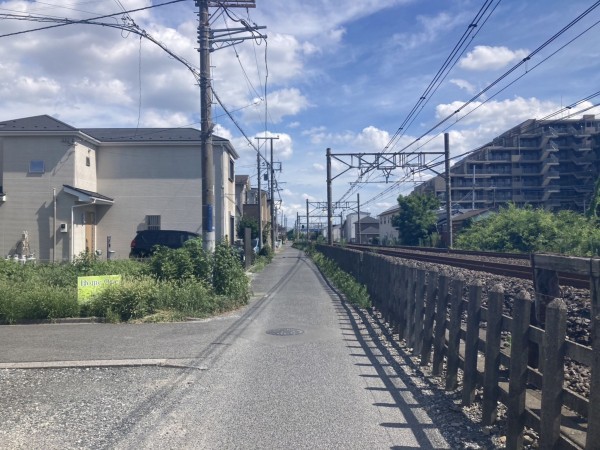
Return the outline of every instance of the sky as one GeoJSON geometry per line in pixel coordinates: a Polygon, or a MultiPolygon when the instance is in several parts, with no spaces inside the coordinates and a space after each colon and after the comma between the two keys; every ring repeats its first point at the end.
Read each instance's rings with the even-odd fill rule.
{"type": "MultiPolygon", "coordinates": [[[[400,167],[388,173],[374,169],[360,175],[348,154],[420,152],[430,166],[444,148],[443,133],[448,133],[452,160],[481,146],[524,120],[597,113],[598,96],[580,103],[600,90],[600,8],[591,1],[463,0],[425,1],[417,0],[256,0],[256,9],[231,8],[227,14],[213,7],[212,29],[240,28],[240,19],[259,26],[266,39],[249,39],[211,52],[212,86],[235,123],[216,102],[212,112],[216,134],[230,140],[241,157],[236,163],[236,174],[250,174],[252,186],[257,186],[256,151],[266,154],[268,143],[255,137],[273,137],[274,161],[282,163],[276,175],[280,212],[290,229],[299,215],[306,216],[306,202],[326,202],[326,148],[333,153],[333,202],[355,202],[360,195],[361,210],[376,215],[397,204],[397,198],[434,175],[432,171],[400,167]]],[[[197,8],[193,1],[95,0],[0,1],[0,121],[47,114],[76,127],[200,127],[200,92],[189,66],[199,68],[197,45],[197,8]],[[58,22],[38,22],[39,18],[79,20],[120,13],[97,21],[106,25],[74,24],[17,34],[13,33],[54,25],[58,22]],[[188,63],[179,62],[150,40],[113,26],[131,23],[188,63]],[[124,12],[140,9],[124,20],[124,12]]]]}

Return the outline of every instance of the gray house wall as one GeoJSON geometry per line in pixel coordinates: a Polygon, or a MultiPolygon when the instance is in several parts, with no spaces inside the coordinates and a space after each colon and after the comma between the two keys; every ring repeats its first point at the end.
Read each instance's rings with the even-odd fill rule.
{"type": "MultiPolygon", "coordinates": [[[[86,249],[102,251],[103,259],[107,254],[107,237],[111,238],[112,257],[127,258],[132,240],[138,230],[147,229],[147,216],[160,216],[160,228],[202,232],[202,197],[201,156],[197,130],[189,129],[178,130],[162,129],[152,133],[152,139],[124,128],[122,138],[120,129],[100,129],[79,130],[48,116],[38,116],[0,123],[0,187],[5,196],[0,197],[0,258],[13,253],[25,229],[29,232],[30,249],[40,261],[58,261],[69,260],[86,249]],[[28,172],[30,160],[44,160],[45,173],[33,174],[28,172]]],[[[235,217],[235,181],[229,179],[229,161],[237,159],[238,155],[228,141],[217,137],[214,142],[215,180],[215,234],[218,241],[230,235],[232,226],[230,218],[235,217]]]]}
{"type": "MultiPolygon", "coordinates": [[[[0,249],[2,257],[14,252],[17,244],[20,240],[23,231],[28,231],[30,248],[37,258],[45,261],[53,259],[54,218],[53,192],[56,191],[57,228],[59,223],[70,221],[71,207],[74,203],[73,197],[63,192],[62,184],[74,184],[74,178],[78,143],[74,142],[73,135],[58,135],[49,136],[34,136],[4,137],[0,138],[2,149],[2,189],[6,196],[6,201],[0,204],[0,249]],[[41,174],[29,174],[29,164],[32,159],[44,161],[45,171],[41,174]]],[[[57,233],[56,260],[68,259],[69,251],[69,240],[66,235],[57,233]]]]}
{"type": "Polygon", "coordinates": [[[129,255],[130,244],[137,232],[147,228],[146,216],[157,215],[161,217],[161,229],[176,229],[201,233],[202,214],[201,163],[200,153],[196,148],[189,145],[157,144],[149,143],[144,145],[104,144],[99,154],[97,172],[98,184],[97,191],[116,200],[113,205],[99,207],[100,213],[97,219],[97,248],[106,250],[107,237],[111,235],[111,248],[116,258],[125,258],[129,255]]]}

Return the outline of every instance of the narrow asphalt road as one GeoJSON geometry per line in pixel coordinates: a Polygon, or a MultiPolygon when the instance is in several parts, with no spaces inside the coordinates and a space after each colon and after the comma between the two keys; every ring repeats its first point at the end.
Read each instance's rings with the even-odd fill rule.
{"type": "Polygon", "coordinates": [[[52,448],[261,449],[303,448],[318,449],[443,449],[450,448],[404,382],[371,342],[349,307],[329,288],[310,260],[293,248],[284,248],[267,268],[253,279],[254,298],[245,309],[206,321],[171,324],[116,325],[102,324],[61,324],[0,327],[0,448],[52,448]]]}

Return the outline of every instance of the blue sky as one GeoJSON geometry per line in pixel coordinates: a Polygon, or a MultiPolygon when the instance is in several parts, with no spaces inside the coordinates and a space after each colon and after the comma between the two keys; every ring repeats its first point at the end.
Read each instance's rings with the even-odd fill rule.
{"type": "MultiPolygon", "coordinates": [[[[425,2],[417,0],[256,0],[256,9],[231,11],[237,16],[266,27],[267,43],[250,41],[212,53],[214,88],[248,137],[277,135],[275,159],[282,162],[282,172],[277,175],[284,213],[291,227],[298,211],[305,215],[305,200],[326,201],[325,149],[331,146],[333,153],[382,152],[485,3],[481,0],[452,0],[425,2]],[[263,94],[268,66],[266,103],[263,94]]],[[[472,150],[526,119],[541,118],[600,90],[599,26],[600,8],[594,9],[559,38],[549,41],[565,26],[595,3],[591,1],[540,1],[494,0],[480,22],[454,65],[392,148],[397,152],[422,137],[406,151],[442,151],[444,130],[449,132],[453,156],[472,150]],[[478,99],[479,108],[467,116],[468,106],[433,132],[425,133],[548,41],[547,46],[478,99]],[[571,40],[592,25],[591,29],[568,45],[571,40]]],[[[108,27],[74,25],[2,38],[0,48],[0,121],[46,113],[77,127],[135,127],[139,127],[199,126],[199,92],[189,71],[152,43],[108,27]]],[[[197,67],[195,2],[188,1],[130,14],[137,26],[197,67]]],[[[431,171],[407,180],[402,169],[391,174],[390,181],[406,180],[399,184],[386,183],[381,174],[374,173],[365,184],[354,185],[358,174],[353,170],[334,180],[333,198],[354,200],[359,192],[363,209],[374,215],[394,205],[397,197],[432,175],[431,171]]],[[[45,15],[77,19],[135,9],[164,2],[144,0],[90,0],[0,1],[0,14],[45,15]]],[[[219,107],[215,107],[216,133],[231,140],[241,156],[237,164],[237,174],[248,173],[256,184],[255,151],[219,107]]],[[[45,24],[3,18],[0,34],[34,28],[45,24]]],[[[213,25],[219,28],[239,26],[221,15],[213,25]]]]}

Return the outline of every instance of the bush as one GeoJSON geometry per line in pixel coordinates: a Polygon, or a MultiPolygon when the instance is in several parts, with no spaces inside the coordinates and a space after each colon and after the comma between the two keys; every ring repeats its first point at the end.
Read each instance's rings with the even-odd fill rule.
{"type": "Polygon", "coordinates": [[[213,286],[217,294],[236,299],[241,299],[245,301],[249,298],[249,281],[242,266],[237,253],[228,243],[221,243],[215,248],[213,271],[213,286]]]}
{"type": "Polygon", "coordinates": [[[341,291],[349,302],[363,308],[371,307],[371,302],[366,287],[357,282],[351,275],[339,269],[336,263],[329,259],[319,252],[313,251],[311,257],[315,263],[326,277],[330,280],[333,285],[341,291]]]}
{"type": "Polygon", "coordinates": [[[126,321],[150,315],[175,320],[188,316],[202,317],[236,308],[246,303],[250,296],[249,283],[236,252],[226,243],[217,245],[214,255],[204,251],[200,239],[186,242],[182,249],[159,248],[149,261],[125,260],[99,261],[94,254],[85,253],[76,258],[75,263],[24,265],[10,261],[0,260],[0,322],[12,323],[23,320],[86,316],[105,317],[112,321],[126,321]],[[109,275],[118,274],[123,276],[122,284],[108,287],[92,299],[79,304],[77,300],[77,276],[109,275]]]}
{"type": "Polygon", "coordinates": [[[84,305],[84,309],[89,315],[102,317],[113,318],[123,321],[142,317],[146,315],[154,313],[159,302],[160,292],[160,288],[158,282],[154,279],[150,277],[143,277],[139,279],[126,279],[120,284],[110,286],[104,289],[97,295],[84,305]]]}
{"type": "Polygon", "coordinates": [[[23,283],[15,283],[14,281],[0,280],[0,322],[11,323],[27,320],[53,319],[67,317],[78,317],[80,310],[77,300],[76,290],[74,286],[70,288],[60,287],[50,287],[37,284],[23,283]]]}

